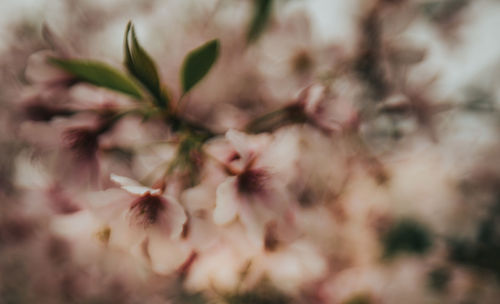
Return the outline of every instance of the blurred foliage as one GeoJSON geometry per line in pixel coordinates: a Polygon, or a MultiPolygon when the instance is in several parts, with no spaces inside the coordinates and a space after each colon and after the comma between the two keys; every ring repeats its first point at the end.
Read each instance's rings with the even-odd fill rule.
{"type": "Polygon", "coordinates": [[[371,304],[372,302],[371,297],[368,295],[363,293],[361,294],[357,294],[353,296],[347,300],[341,303],[344,304],[371,304]]]}
{"type": "Polygon", "coordinates": [[[201,293],[191,293],[183,290],[180,293],[171,299],[174,304],[206,304],[210,303],[206,297],[201,293]]]}
{"type": "Polygon", "coordinates": [[[254,0],[254,11],[252,19],[248,29],[247,36],[247,42],[251,43],[257,40],[263,32],[269,22],[271,16],[273,0],[254,0]]]}
{"type": "Polygon", "coordinates": [[[225,303],[230,304],[283,304],[292,303],[292,299],[287,296],[275,288],[270,282],[267,278],[258,283],[252,290],[227,294],[224,297],[225,303]]]}
{"type": "Polygon", "coordinates": [[[498,228],[498,224],[500,220],[499,204],[497,202],[497,205],[487,218],[480,225],[475,240],[471,241],[470,240],[452,239],[449,241],[450,249],[450,259],[455,262],[475,268],[479,271],[486,271],[495,274],[500,280],[500,232],[498,228]]]}
{"type": "Polygon", "coordinates": [[[427,18],[435,22],[441,22],[446,20],[452,17],[466,7],[470,2],[470,0],[440,0],[436,1],[428,1],[421,4],[421,10],[427,18]]]}
{"type": "Polygon", "coordinates": [[[170,174],[177,170],[181,175],[187,178],[187,184],[194,187],[199,181],[199,176],[203,162],[204,155],[202,150],[205,137],[195,135],[191,134],[182,139],[178,146],[176,156],[169,166],[169,172],[170,174]]]}
{"type": "Polygon", "coordinates": [[[404,219],[394,224],[385,234],[382,239],[384,250],[384,258],[391,258],[403,252],[418,254],[423,254],[427,252],[432,245],[432,240],[429,231],[422,224],[410,219],[404,219]]]}
{"type": "Polygon", "coordinates": [[[103,148],[100,151],[112,157],[116,160],[121,162],[127,165],[131,165],[133,159],[134,153],[135,152],[131,149],[122,147],[113,146],[115,147],[103,148]]]}
{"type": "Polygon", "coordinates": [[[465,109],[467,110],[481,112],[487,112],[489,113],[495,111],[494,101],[494,97],[488,92],[484,90],[477,88],[469,88],[466,92],[466,97],[467,99],[465,105],[465,109]]]}
{"type": "Polygon", "coordinates": [[[274,131],[286,125],[295,124],[300,124],[308,122],[308,118],[306,114],[303,106],[299,104],[294,103],[281,109],[267,113],[249,122],[246,127],[246,131],[250,133],[254,133],[269,132],[274,131]]]}
{"type": "Polygon", "coordinates": [[[451,278],[451,274],[449,269],[445,267],[437,267],[429,272],[428,277],[428,284],[429,288],[437,292],[444,292],[451,278]]]}
{"type": "Polygon", "coordinates": [[[243,293],[230,295],[226,299],[226,303],[231,304],[282,304],[291,303],[291,300],[287,297],[285,295],[273,292],[257,291],[247,292],[243,293]]]}
{"type": "Polygon", "coordinates": [[[353,68],[359,77],[367,86],[368,92],[375,101],[380,101],[388,94],[391,88],[389,83],[386,78],[385,72],[382,65],[384,59],[382,51],[383,47],[382,42],[382,32],[379,11],[376,9],[372,9],[361,21],[360,27],[362,36],[361,35],[360,47],[358,54],[353,63],[353,68]]]}

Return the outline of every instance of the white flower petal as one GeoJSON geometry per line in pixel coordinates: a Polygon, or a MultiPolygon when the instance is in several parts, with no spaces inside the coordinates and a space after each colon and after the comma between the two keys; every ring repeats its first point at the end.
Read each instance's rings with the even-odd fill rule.
{"type": "Polygon", "coordinates": [[[305,241],[298,241],[291,246],[296,253],[303,265],[305,272],[310,279],[314,279],[319,277],[325,274],[327,270],[327,264],[324,257],[320,253],[313,245],[305,241]]]}
{"type": "Polygon", "coordinates": [[[32,189],[36,188],[41,189],[45,189],[49,188],[52,182],[52,177],[48,173],[42,166],[42,164],[31,159],[29,153],[21,153],[15,160],[14,183],[18,186],[23,188],[32,189]]]}
{"type": "Polygon", "coordinates": [[[239,215],[240,216],[240,220],[244,227],[246,228],[249,239],[256,245],[261,245],[264,239],[266,222],[262,216],[258,216],[255,208],[251,208],[243,204],[242,210],[239,215]]]}
{"type": "Polygon", "coordinates": [[[52,65],[48,61],[48,57],[58,57],[53,51],[43,50],[33,54],[29,57],[28,62],[25,73],[25,77],[29,81],[33,83],[37,83],[48,84],[57,82],[62,80],[69,79],[71,76],[60,69],[52,65]]]}
{"type": "Polygon", "coordinates": [[[216,191],[216,206],[213,213],[213,219],[215,223],[219,225],[223,225],[232,221],[236,216],[238,211],[238,207],[239,199],[237,196],[236,185],[236,177],[231,177],[219,185],[216,191]]]}
{"type": "Polygon", "coordinates": [[[332,119],[320,119],[322,118],[318,119],[317,124],[323,129],[327,131],[333,131],[338,132],[342,130],[342,124],[332,119]]]}
{"type": "Polygon", "coordinates": [[[325,92],[326,88],[322,85],[318,84],[315,84],[306,89],[305,93],[304,91],[305,97],[304,96],[305,100],[304,99],[305,105],[305,110],[308,114],[313,115],[318,111],[321,102],[324,100],[325,96],[325,92]]]}
{"type": "Polygon", "coordinates": [[[128,210],[124,210],[119,217],[109,223],[109,226],[111,230],[109,242],[109,245],[120,248],[126,250],[131,250],[142,242],[146,236],[146,232],[141,228],[131,225],[130,220],[128,214],[128,210]]]}
{"type": "Polygon", "coordinates": [[[53,217],[49,222],[51,232],[56,236],[61,238],[70,243],[72,251],[72,260],[78,263],[95,259],[101,256],[103,248],[102,244],[96,236],[97,234],[103,227],[102,223],[89,210],[83,210],[67,215],[58,215],[53,217]]]}
{"type": "Polygon", "coordinates": [[[186,243],[173,241],[167,236],[157,233],[151,233],[149,236],[148,251],[151,261],[151,265],[154,272],[165,275],[176,271],[186,260],[189,257],[191,250],[186,243]]]}
{"type": "Polygon", "coordinates": [[[166,211],[167,218],[168,224],[170,228],[170,237],[174,239],[179,238],[183,230],[183,226],[187,220],[187,217],[183,207],[179,204],[177,200],[173,197],[165,195],[165,197],[168,201],[168,205],[166,211]]]}
{"type": "Polygon", "coordinates": [[[114,188],[103,191],[95,192],[88,193],[84,198],[89,209],[99,218],[105,222],[109,222],[115,219],[120,216],[123,212],[129,208],[130,204],[134,198],[127,192],[121,189],[114,188]]]}
{"type": "Polygon", "coordinates": [[[292,205],[293,199],[290,194],[289,190],[286,187],[286,185],[276,178],[271,179],[267,182],[269,190],[268,197],[266,197],[264,202],[261,202],[264,204],[259,204],[256,206],[264,206],[267,211],[264,211],[265,215],[269,215],[276,216],[283,215],[286,211],[292,205]]]}
{"type": "Polygon", "coordinates": [[[153,195],[158,195],[162,192],[161,191],[160,189],[154,189],[142,185],[138,182],[132,179],[127,177],[121,176],[115,174],[111,174],[110,176],[111,180],[121,186],[121,188],[133,194],[139,195],[143,195],[147,193],[149,193],[153,195]]]}
{"type": "Polygon", "coordinates": [[[198,258],[195,265],[191,268],[185,283],[187,290],[197,291],[211,289],[222,291],[234,291],[240,281],[241,271],[248,261],[229,246],[219,243],[210,250],[198,258]]]}
{"type": "MultiPolygon", "coordinates": [[[[199,185],[188,189],[184,190],[181,195],[181,200],[186,209],[189,213],[193,213],[200,210],[213,209],[215,202],[215,193],[216,187],[212,187],[212,185],[200,184],[199,185]]],[[[223,180],[227,179],[225,175],[223,180]]],[[[217,185],[221,183],[219,182],[217,185]]]]}
{"type": "Polygon", "coordinates": [[[56,127],[52,123],[48,124],[46,122],[26,121],[22,123],[21,122],[18,134],[21,139],[27,141],[31,144],[48,149],[53,149],[59,145],[59,139],[61,136],[62,131],[56,127]]]}
{"type": "Polygon", "coordinates": [[[153,195],[157,195],[161,193],[161,190],[159,189],[153,189],[148,187],[142,186],[122,186],[122,188],[130,193],[138,195],[143,195],[149,193],[153,195]]]}
{"type": "Polygon", "coordinates": [[[212,246],[219,240],[220,236],[217,232],[217,226],[208,218],[201,217],[194,215],[189,218],[188,242],[195,248],[200,251],[204,251],[212,246]]]}
{"type": "Polygon", "coordinates": [[[79,238],[80,239],[84,236],[91,240],[92,235],[92,231],[96,231],[100,226],[100,222],[90,211],[84,210],[83,211],[79,211],[69,215],[56,216],[51,220],[50,225],[51,231],[58,235],[71,239],[79,238]]]}
{"type": "Polygon", "coordinates": [[[236,151],[240,154],[241,158],[246,160],[250,157],[250,153],[248,145],[248,140],[246,134],[242,133],[233,129],[231,129],[226,132],[226,138],[232,145],[236,151]]]}
{"type": "Polygon", "coordinates": [[[127,177],[114,174],[111,174],[110,177],[111,180],[116,183],[122,187],[127,186],[141,186],[141,184],[136,181],[132,179],[127,177]]]}

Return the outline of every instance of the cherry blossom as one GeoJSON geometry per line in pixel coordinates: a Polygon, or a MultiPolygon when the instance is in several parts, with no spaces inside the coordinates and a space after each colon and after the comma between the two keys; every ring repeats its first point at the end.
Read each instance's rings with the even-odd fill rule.
{"type": "Polygon", "coordinates": [[[283,184],[278,180],[274,179],[272,169],[260,161],[265,148],[269,143],[269,137],[252,137],[231,129],[226,134],[226,138],[234,148],[236,153],[234,159],[227,164],[230,175],[218,186],[216,194],[216,204],[213,215],[214,223],[221,225],[228,224],[237,218],[246,228],[252,239],[258,243],[262,243],[266,224],[273,219],[285,220],[287,210],[292,203],[283,184]]]}
{"type": "Polygon", "coordinates": [[[180,240],[184,225],[187,219],[185,211],[175,198],[165,193],[161,189],[146,187],[127,177],[112,175],[111,179],[121,187],[121,189],[110,189],[92,194],[89,202],[96,215],[109,225],[111,231],[109,240],[110,244],[130,250],[135,254],[143,258],[150,259],[151,266],[153,271],[166,274],[174,271],[187,259],[190,252],[188,244],[180,240]],[[145,258],[142,252],[143,245],[148,250],[145,258]]]}

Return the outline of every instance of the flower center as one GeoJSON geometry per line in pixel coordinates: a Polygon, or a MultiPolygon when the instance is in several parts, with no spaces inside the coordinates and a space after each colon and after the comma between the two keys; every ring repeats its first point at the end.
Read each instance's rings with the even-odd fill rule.
{"type": "Polygon", "coordinates": [[[146,227],[157,222],[160,212],[166,209],[167,203],[165,199],[157,195],[153,195],[148,192],[135,200],[131,205],[130,210],[135,216],[139,223],[144,225],[146,227]]]}
{"type": "Polygon", "coordinates": [[[77,157],[82,160],[88,160],[94,157],[98,147],[98,133],[96,130],[89,128],[70,128],[63,133],[64,142],[67,147],[74,152],[77,157]]]}
{"type": "Polygon", "coordinates": [[[237,177],[237,183],[238,191],[243,194],[259,194],[265,192],[265,183],[268,178],[268,173],[261,169],[247,169],[241,173],[237,177]]]}
{"type": "Polygon", "coordinates": [[[60,116],[69,116],[73,114],[73,112],[69,110],[48,105],[44,104],[40,102],[35,102],[29,104],[24,107],[24,113],[29,120],[38,121],[50,121],[53,117],[60,116]]]}

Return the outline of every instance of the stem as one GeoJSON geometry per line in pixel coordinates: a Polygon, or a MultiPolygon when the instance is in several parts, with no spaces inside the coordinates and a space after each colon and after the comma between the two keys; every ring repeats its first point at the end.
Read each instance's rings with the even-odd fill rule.
{"type": "Polygon", "coordinates": [[[250,122],[245,128],[246,131],[252,133],[258,133],[267,131],[271,131],[277,127],[281,122],[282,124],[283,119],[286,119],[287,111],[287,107],[270,112],[258,117],[250,122]],[[273,121],[273,119],[276,120],[277,121],[273,121]]]}
{"type": "Polygon", "coordinates": [[[304,111],[303,107],[299,104],[293,103],[282,108],[263,115],[253,120],[246,126],[245,131],[252,133],[271,132],[287,124],[300,123],[308,122],[308,118],[304,111]]]}

